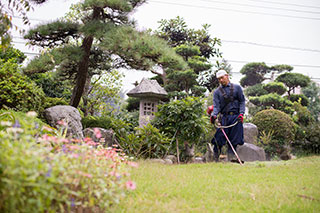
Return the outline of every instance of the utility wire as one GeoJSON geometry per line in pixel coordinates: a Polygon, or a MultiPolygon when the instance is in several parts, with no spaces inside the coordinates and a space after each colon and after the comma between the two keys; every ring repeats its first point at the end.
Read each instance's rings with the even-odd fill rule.
{"type": "Polygon", "coordinates": [[[261,6],[252,5],[248,4],[240,3],[235,3],[222,1],[210,0],[199,0],[205,2],[210,2],[223,4],[236,5],[249,7],[260,8],[269,9],[278,10],[294,12],[307,13],[316,14],[320,14],[320,12],[310,11],[301,10],[282,8],[277,7],[261,6]]]}
{"type": "Polygon", "coordinates": [[[276,16],[290,18],[302,19],[315,20],[319,21],[320,19],[320,18],[307,17],[301,16],[285,15],[279,14],[275,14],[259,12],[245,11],[244,10],[228,9],[221,8],[206,6],[207,7],[202,6],[186,4],[177,3],[169,2],[157,1],[154,0],[149,2],[164,4],[171,5],[175,5],[188,7],[205,9],[209,9],[226,11],[230,11],[235,12],[248,14],[248,13],[261,15],[276,16]]]}
{"type": "MultiPolygon", "coordinates": [[[[308,65],[294,64],[284,63],[294,67],[300,67],[315,68],[320,68],[320,65],[308,65]]],[[[235,60],[230,59],[232,60],[225,59],[226,61],[236,63],[252,63],[252,61],[235,60]]],[[[267,64],[273,65],[277,65],[280,63],[274,63],[264,62],[267,64]]]]}
{"type": "Polygon", "coordinates": [[[258,2],[262,2],[271,4],[286,5],[301,7],[310,8],[316,9],[316,8],[320,9],[320,7],[316,6],[311,6],[298,4],[290,3],[284,3],[271,1],[261,0],[248,0],[246,1],[258,2]]]}
{"type": "Polygon", "coordinates": [[[250,44],[248,45],[251,45],[260,46],[274,48],[288,49],[300,51],[304,51],[315,52],[320,53],[320,50],[314,49],[299,48],[286,46],[271,45],[258,43],[245,41],[228,40],[221,40],[222,42],[231,43],[250,44]]]}

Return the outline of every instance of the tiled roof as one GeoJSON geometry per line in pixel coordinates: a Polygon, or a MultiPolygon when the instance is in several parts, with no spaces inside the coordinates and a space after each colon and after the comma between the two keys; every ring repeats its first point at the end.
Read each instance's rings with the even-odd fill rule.
{"type": "Polygon", "coordinates": [[[143,78],[138,86],[137,86],[126,94],[130,97],[135,97],[139,98],[144,97],[151,97],[164,98],[168,95],[164,88],[161,87],[156,80],[151,80],[143,78]]]}

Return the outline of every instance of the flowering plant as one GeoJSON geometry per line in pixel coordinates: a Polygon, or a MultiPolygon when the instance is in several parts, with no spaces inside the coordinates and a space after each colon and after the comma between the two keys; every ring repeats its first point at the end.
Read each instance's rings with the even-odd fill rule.
{"type": "MultiPolygon", "coordinates": [[[[135,184],[130,180],[129,171],[129,166],[137,166],[134,162],[129,162],[127,157],[116,147],[106,148],[98,145],[89,138],[83,140],[75,139],[69,139],[59,136],[54,135],[54,130],[45,125],[39,124],[33,117],[32,113],[27,114],[32,117],[25,116],[18,118],[12,112],[13,116],[6,116],[11,119],[1,119],[0,142],[0,188],[0,212],[44,212],[84,211],[89,209],[102,211],[117,203],[126,193],[126,191],[135,189],[135,184]],[[15,118],[13,123],[11,118],[15,118]]],[[[96,137],[100,133],[96,130],[96,137]]]]}

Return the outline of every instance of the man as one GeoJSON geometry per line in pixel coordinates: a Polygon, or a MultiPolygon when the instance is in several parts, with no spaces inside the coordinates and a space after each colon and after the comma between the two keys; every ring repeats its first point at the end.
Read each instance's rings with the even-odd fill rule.
{"type": "MultiPolygon", "coordinates": [[[[216,73],[217,80],[218,78],[220,85],[214,92],[213,97],[213,110],[210,116],[210,121],[214,124],[217,119],[219,123],[223,126],[232,126],[224,129],[224,130],[235,150],[236,150],[237,145],[241,145],[244,143],[243,138],[243,118],[245,111],[245,98],[241,86],[237,84],[230,83],[229,76],[225,70],[221,70],[216,73]],[[236,123],[233,127],[232,125],[236,123]]],[[[217,130],[212,141],[214,148],[215,160],[218,161],[221,151],[221,147],[226,144],[226,139],[223,133],[219,127],[217,130]]],[[[230,147],[228,143],[228,160],[231,161],[236,160],[236,159],[231,147],[230,147]]]]}

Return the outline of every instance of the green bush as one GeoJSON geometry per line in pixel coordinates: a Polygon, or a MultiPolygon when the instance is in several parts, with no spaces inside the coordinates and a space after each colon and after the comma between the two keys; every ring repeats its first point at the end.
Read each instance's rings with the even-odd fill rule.
{"type": "MultiPolygon", "coordinates": [[[[98,117],[92,116],[88,116],[82,119],[82,123],[84,128],[93,127],[98,127],[106,129],[113,129],[114,132],[121,149],[128,155],[138,158],[160,158],[164,156],[167,152],[169,148],[169,138],[164,134],[150,124],[141,128],[137,127],[133,128],[131,124],[123,120],[118,119],[111,116],[98,117]]],[[[138,123],[135,124],[138,126],[138,123]]]]}
{"type": "Polygon", "coordinates": [[[290,97],[286,96],[289,100],[293,102],[298,102],[302,104],[300,105],[307,106],[309,105],[309,99],[303,94],[291,94],[290,97]]]}
{"type": "Polygon", "coordinates": [[[259,96],[268,94],[268,92],[263,88],[263,84],[256,84],[252,86],[248,86],[244,91],[247,97],[248,96],[259,96]]]}
{"type": "Polygon", "coordinates": [[[263,84],[263,89],[267,91],[267,93],[275,93],[279,95],[283,95],[287,90],[286,86],[281,82],[269,82],[271,83],[263,84]]]}
{"type": "Polygon", "coordinates": [[[46,109],[54,106],[61,105],[68,105],[68,102],[63,98],[58,98],[46,97],[44,103],[44,109],[46,109]]]}
{"type": "Polygon", "coordinates": [[[116,118],[129,124],[130,124],[130,129],[128,130],[133,131],[134,131],[134,128],[139,126],[139,110],[135,110],[137,111],[126,112],[124,111],[120,113],[115,116],[116,118]]]}
{"type": "Polygon", "coordinates": [[[264,144],[265,147],[267,147],[267,150],[270,150],[271,154],[280,154],[283,150],[283,148],[293,142],[295,136],[295,132],[296,128],[294,123],[290,116],[289,116],[283,112],[273,109],[268,110],[263,110],[257,113],[252,119],[252,121],[258,128],[261,137],[262,133],[269,135],[272,135],[272,137],[269,144],[264,144]]]}
{"type": "Polygon", "coordinates": [[[266,108],[272,108],[280,110],[288,114],[292,114],[293,113],[293,109],[291,108],[293,104],[293,103],[286,98],[283,97],[275,93],[271,93],[269,94],[264,95],[257,97],[249,97],[249,101],[255,105],[261,105],[265,107],[266,108]]]}
{"type": "Polygon", "coordinates": [[[98,127],[106,129],[112,129],[113,127],[112,122],[112,118],[107,116],[101,117],[91,116],[87,116],[83,118],[82,117],[81,123],[82,121],[83,128],[96,127],[98,127]]]}
{"type": "Polygon", "coordinates": [[[126,108],[129,112],[137,110],[139,110],[140,103],[140,99],[136,98],[130,97],[126,100],[127,103],[126,108]]]}
{"type": "Polygon", "coordinates": [[[59,73],[55,72],[47,72],[45,73],[38,73],[30,75],[29,76],[38,86],[42,88],[46,96],[54,98],[62,98],[69,99],[71,96],[72,87],[71,86],[71,81],[66,79],[64,76],[59,75],[59,73]]]}
{"type": "Polygon", "coordinates": [[[320,154],[320,124],[318,123],[313,123],[306,126],[298,126],[296,135],[295,140],[292,145],[293,148],[295,153],[302,154],[320,154]]]}
{"type": "Polygon", "coordinates": [[[10,108],[16,110],[27,112],[27,111],[31,111],[42,112],[43,108],[44,93],[41,88],[37,87],[35,83],[31,81],[28,77],[20,73],[19,65],[15,63],[11,59],[6,62],[0,61],[0,109],[6,108],[10,108]]]}
{"type": "Polygon", "coordinates": [[[135,128],[135,132],[128,135],[124,135],[124,137],[120,137],[120,145],[126,154],[139,158],[147,159],[148,158],[163,158],[168,152],[170,145],[171,139],[167,137],[164,133],[162,133],[156,128],[150,124],[148,124],[142,128],[135,128]]]}
{"type": "Polygon", "coordinates": [[[134,189],[135,185],[128,177],[128,169],[127,164],[131,164],[123,154],[114,149],[105,149],[99,145],[97,148],[95,143],[89,139],[85,141],[76,140],[70,141],[64,138],[47,134],[38,135],[44,131],[51,132],[51,128],[39,125],[30,118],[19,119],[14,113],[6,113],[2,112],[1,126],[5,128],[0,131],[0,212],[82,212],[107,211],[111,205],[115,205],[124,194],[127,189],[134,189]],[[14,118],[16,123],[12,124],[9,120],[14,118]]]}
{"type": "Polygon", "coordinates": [[[311,122],[315,121],[314,117],[311,115],[310,111],[306,107],[301,104],[297,102],[294,102],[293,109],[294,107],[295,112],[293,116],[293,120],[299,125],[306,126],[310,124],[311,122]]]}
{"type": "Polygon", "coordinates": [[[297,125],[297,131],[295,135],[295,140],[293,144],[292,144],[295,152],[302,153],[320,153],[320,123],[316,121],[308,109],[304,106],[297,102],[295,102],[294,105],[295,113],[293,117],[294,120],[297,125]]]}

